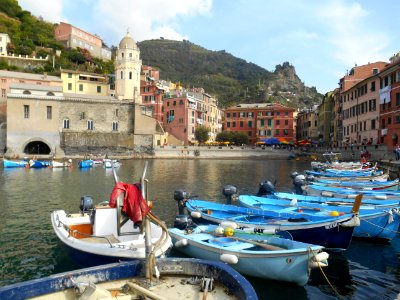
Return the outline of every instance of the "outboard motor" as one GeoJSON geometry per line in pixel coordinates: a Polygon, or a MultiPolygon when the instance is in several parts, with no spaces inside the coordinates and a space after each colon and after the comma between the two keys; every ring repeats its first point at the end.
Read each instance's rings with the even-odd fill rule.
{"type": "Polygon", "coordinates": [[[261,197],[273,194],[274,192],[275,194],[275,187],[273,183],[269,181],[263,181],[265,182],[261,182],[259,186],[259,190],[256,196],[261,197]]]}
{"type": "Polygon", "coordinates": [[[184,215],[185,213],[185,204],[186,200],[190,197],[190,194],[184,190],[183,189],[179,189],[174,192],[174,199],[177,201],[178,205],[178,211],[179,215],[184,215]]]}
{"type": "Polygon", "coordinates": [[[292,172],[290,175],[290,176],[293,180],[297,175],[298,177],[299,173],[295,171],[296,172],[292,172]]]}
{"type": "Polygon", "coordinates": [[[313,182],[315,179],[316,178],[312,175],[307,175],[306,177],[306,181],[309,182],[313,182]]]}
{"type": "Polygon", "coordinates": [[[306,180],[305,176],[300,174],[293,179],[293,183],[295,187],[295,190],[296,194],[303,194],[302,186],[306,185],[306,180]]]}
{"type": "Polygon", "coordinates": [[[181,230],[192,228],[196,227],[196,226],[195,222],[194,224],[192,218],[188,215],[177,215],[175,218],[174,224],[174,228],[177,228],[181,230]]]}
{"type": "Polygon", "coordinates": [[[233,200],[236,200],[237,196],[237,189],[235,186],[231,185],[226,185],[228,186],[224,186],[222,190],[222,194],[225,196],[227,205],[228,204],[231,204],[233,200]]]}
{"type": "Polygon", "coordinates": [[[82,214],[89,212],[90,212],[94,209],[93,200],[91,196],[82,196],[80,200],[80,210],[82,214]]]}

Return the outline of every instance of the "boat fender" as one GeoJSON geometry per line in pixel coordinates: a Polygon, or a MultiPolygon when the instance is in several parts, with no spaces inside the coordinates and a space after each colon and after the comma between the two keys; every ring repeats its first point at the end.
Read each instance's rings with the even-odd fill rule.
{"type": "Polygon", "coordinates": [[[360,225],[360,220],[358,216],[359,215],[354,215],[351,219],[345,222],[339,224],[342,226],[345,227],[356,227],[360,225]]]}
{"type": "Polygon", "coordinates": [[[320,261],[318,262],[312,261],[311,260],[309,264],[311,268],[323,267],[327,267],[328,265],[328,261],[320,261]]]}
{"type": "Polygon", "coordinates": [[[388,224],[390,224],[394,221],[393,214],[392,210],[391,209],[388,213],[388,224]]]}
{"type": "Polygon", "coordinates": [[[386,200],[387,198],[387,196],[385,195],[375,195],[375,198],[381,200],[386,200]]]}
{"type": "Polygon", "coordinates": [[[220,223],[220,227],[221,226],[225,228],[229,227],[233,229],[237,229],[238,227],[237,223],[230,221],[223,221],[220,223]]]}
{"type": "Polygon", "coordinates": [[[188,241],[187,239],[183,239],[181,240],[180,240],[175,243],[175,247],[178,248],[183,247],[188,245],[188,241]]]}
{"type": "Polygon", "coordinates": [[[328,253],[323,251],[324,252],[321,252],[315,255],[313,259],[316,262],[324,261],[328,259],[329,258],[329,254],[328,253]]]}
{"type": "Polygon", "coordinates": [[[350,194],[346,196],[348,197],[346,198],[351,199],[355,199],[357,196],[357,194],[350,194]]]}
{"type": "Polygon", "coordinates": [[[321,195],[324,197],[333,197],[333,193],[332,192],[324,191],[320,193],[322,194],[321,195]]]}
{"type": "Polygon", "coordinates": [[[220,227],[215,228],[214,232],[215,234],[215,235],[219,236],[223,236],[224,234],[224,228],[219,226],[220,227]]]}
{"type": "Polygon", "coordinates": [[[198,211],[194,211],[190,213],[191,217],[198,219],[200,219],[202,217],[202,213],[198,211]]]}
{"type": "Polygon", "coordinates": [[[236,255],[230,254],[221,254],[220,256],[220,260],[225,263],[232,264],[237,264],[239,259],[238,258],[236,255]]]}

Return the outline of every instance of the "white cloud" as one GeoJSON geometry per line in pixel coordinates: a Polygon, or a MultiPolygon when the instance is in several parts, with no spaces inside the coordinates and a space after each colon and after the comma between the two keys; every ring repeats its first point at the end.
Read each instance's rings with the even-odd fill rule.
{"type": "Polygon", "coordinates": [[[62,15],[63,4],[63,0],[19,0],[19,5],[23,8],[21,9],[29,11],[34,15],[38,17],[41,16],[45,20],[51,22],[57,23],[64,19],[62,15]]]}
{"type": "Polygon", "coordinates": [[[319,11],[318,16],[325,22],[324,25],[327,29],[327,34],[326,38],[329,43],[333,45],[334,55],[337,60],[352,67],[356,62],[358,65],[379,60],[386,56],[383,52],[387,47],[390,40],[385,33],[376,31],[374,27],[368,18],[369,12],[363,8],[361,4],[357,3],[352,3],[347,5],[344,1],[332,1],[324,7],[318,7],[319,11]]]}
{"type": "Polygon", "coordinates": [[[212,4],[212,0],[174,0],[166,1],[162,0],[144,1],[118,0],[111,1],[107,0],[98,0],[94,10],[94,16],[95,22],[99,22],[103,28],[102,32],[109,32],[109,36],[104,36],[105,40],[109,40],[115,44],[122,38],[128,28],[135,40],[140,40],[163,37],[167,39],[181,40],[188,38],[181,35],[175,21],[179,18],[189,18],[198,15],[210,14],[212,4]]]}

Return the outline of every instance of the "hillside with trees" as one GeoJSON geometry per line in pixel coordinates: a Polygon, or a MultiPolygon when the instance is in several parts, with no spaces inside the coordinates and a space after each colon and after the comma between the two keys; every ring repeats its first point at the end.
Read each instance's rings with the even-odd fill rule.
{"type": "MultiPolygon", "coordinates": [[[[143,64],[158,68],[162,79],[179,82],[186,88],[203,87],[206,92],[216,97],[219,101],[219,106],[224,107],[230,106],[240,103],[278,102],[286,106],[295,107],[310,107],[321,102],[323,96],[313,87],[306,87],[297,75],[294,67],[288,61],[276,66],[273,72],[234,56],[224,50],[218,51],[211,51],[187,41],[175,41],[162,39],[139,42],[143,64]]],[[[114,70],[113,61],[103,61],[94,57],[85,49],[65,49],[54,37],[54,29],[57,24],[48,23],[40,17],[33,16],[30,12],[23,10],[16,0],[0,0],[0,32],[9,34],[11,42],[7,47],[8,53],[41,57],[51,57],[45,65],[27,70],[21,70],[14,66],[9,66],[5,60],[0,58],[0,69],[4,69],[38,73],[46,72],[53,75],[59,75],[59,68],[85,71],[97,73],[112,74],[114,70]]],[[[115,55],[116,46],[111,47],[115,55]]]]}

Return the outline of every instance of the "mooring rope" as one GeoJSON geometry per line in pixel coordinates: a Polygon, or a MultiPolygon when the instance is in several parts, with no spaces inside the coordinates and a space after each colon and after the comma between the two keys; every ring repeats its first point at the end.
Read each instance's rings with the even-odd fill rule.
{"type": "MultiPolygon", "coordinates": [[[[340,300],[341,296],[337,290],[331,283],[323,270],[320,264],[318,262],[318,266],[325,279],[332,289],[336,295],[340,300]]],[[[309,251],[314,255],[314,258],[316,254],[310,246],[308,247],[309,251]]]]}

